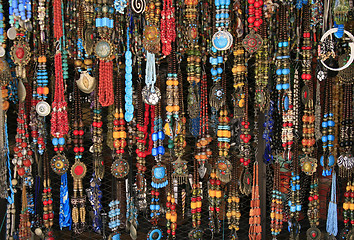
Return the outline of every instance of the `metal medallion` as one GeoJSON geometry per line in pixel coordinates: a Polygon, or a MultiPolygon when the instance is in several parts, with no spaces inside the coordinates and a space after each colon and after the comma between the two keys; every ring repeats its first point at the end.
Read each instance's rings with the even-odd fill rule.
{"type": "Polygon", "coordinates": [[[253,30],[243,39],[242,43],[243,47],[251,54],[257,52],[260,48],[262,45],[263,41],[260,35],[254,32],[254,30],[253,30]]]}
{"type": "Polygon", "coordinates": [[[151,105],[157,105],[161,98],[161,94],[160,90],[156,87],[152,87],[150,88],[147,86],[145,86],[142,91],[142,96],[145,103],[151,105]]]}
{"type": "Polygon", "coordinates": [[[80,161],[76,161],[74,165],[71,168],[71,174],[75,180],[79,180],[83,178],[86,174],[87,169],[85,164],[80,161]]]}
{"type": "Polygon", "coordinates": [[[112,163],[111,170],[112,175],[117,178],[123,178],[127,176],[129,172],[129,164],[126,160],[122,159],[117,159],[112,163]]]}
{"type": "Polygon", "coordinates": [[[17,34],[16,28],[14,27],[12,27],[7,30],[7,35],[10,40],[14,40],[16,38],[17,34]]]}
{"type": "Polygon", "coordinates": [[[56,154],[51,160],[51,167],[53,171],[59,175],[62,175],[67,172],[69,166],[69,162],[65,156],[60,154],[56,154]]]}
{"type": "Polygon", "coordinates": [[[101,60],[110,60],[113,54],[113,48],[112,43],[107,40],[100,40],[95,46],[95,55],[101,60]]]}

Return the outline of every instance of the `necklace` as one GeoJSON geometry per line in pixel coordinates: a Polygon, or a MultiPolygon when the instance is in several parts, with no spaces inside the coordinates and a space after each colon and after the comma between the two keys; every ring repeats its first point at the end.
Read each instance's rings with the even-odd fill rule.
{"type": "Polygon", "coordinates": [[[175,25],[175,16],[174,18],[175,9],[173,5],[173,1],[171,0],[164,0],[163,9],[161,13],[162,18],[161,21],[161,35],[162,49],[162,53],[166,56],[170,54],[172,49],[171,43],[175,41],[176,36],[175,25]]]}
{"type": "Polygon", "coordinates": [[[43,180],[44,178],[43,185],[43,192],[42,196],[43,204],[43,217],[44,225],[46,229],[46,237],[47,235],[49,240],[54,240],[52,228],[53,224],[54,216],[53,205],[53,201],[51,184],[49,172],[49,162],[47,154],[45,151],[44,156],[44,169],[43,180]]]}
{"type": "Polygon", "coordinates": [[[153,54],[158,54],[160,51],[161,46],[160,45],[161,35],[160,28],[158,27],[160,19],[161,8],[161,2],[158,0],[153,0],[149,2],[149,3],[146,7],[145,13],[146,25],[144,26],[143,37],[143,44],[145,49],[149,52],[153,54]]]}
{"type": "Polygon", "coordinates": [[[125,53],[125,65],[126,63],[125,72],[125,112],[125,119],[128,123],[132,121],[134,116],[133,114],[134,112],[133,99],[132,74],[132,54],[130,50],[130,45],[129,34],[130,26],[128,23],[127,32],[127,50],[125,53]]]}
{"type": "Polygon", "coordinates": [[[271,208],[271,225],[270,225],[273,238],[273,239],[277,239],[277,235],[279,235],[282,229],[283,225],[283,207],[282,194],[280,190],[280,165],[278,161],[274,163],[274,181],[272,193],[271,208]]]}
{"type": "Polygon", "coordinates": [[[253,179],[252,184],[253,182],[252,191],[252,197],[250,205],[251,205],[249,222],[250,226],[249,231],[249,239],[252,240],[258,240],[262,239],[262,234],[261,236],[262,230],[261,219],[260,198],[259,194],[258,177],[258,162],[255,162],[253,168],[253,179]]]}
{"type": "Polygon", "coordinates": [[[29,216],[30,215],[28,210],[27,197],[26,187],[24,184],[22,187],[22,205],[20,217],[19,230],[19,239],[21,240],[25,240],[30,238],[31,237],[31,233],[30,226],[31,226],[29,216]]]}
{"type": "Polygon", "coordinates": [[[309,208],[307,212],[308,217],[310,222],[310,226],[311,226],[307,231],[308,240],[309,239],[316,240],[320,239],[321,235],[321,231],[316,227],[319,225],[319,219],[320,209],[318,187],[318,179],[314,176],[310,177],[312,178],[310,188],[310,195],[308,198],[309,202],[308,206],[309,208]]]}
{"type": "Polygon", "coordinates": [[[77,234],[81,234],[84,230],[86,226],[85,219],[86,212],[85,207],[86,198],[83,193],[82,179],[86,174],[86,166],[81,160],[84,152],[83,141],[84,130],[83,129],[84,125],[82,121],[81,100],[80,93],[76,84],[74,82],[74,90],[73,125],[73,132],[72,130],[74,147],[73,149],[75,154],[75,162],[71,168],[71,174],[74,181],[73,186],[74,194],[71,199],[72,207],[72,222],[73,231],[77,234]]]}

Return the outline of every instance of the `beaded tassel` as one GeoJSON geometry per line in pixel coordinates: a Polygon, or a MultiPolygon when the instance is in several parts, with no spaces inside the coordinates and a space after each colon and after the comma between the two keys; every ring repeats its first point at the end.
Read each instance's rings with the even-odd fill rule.
{"type": "Polygon", "coordinates": [[[336,195],[336,173],[337,172],[333,171],[332,178],[331,197],[330,203],[329,204],[327,217],[326,230],[327,231],[329,235],[337,236],[338,230],[337,208],[336,195]]]}
{"type": "Polygon", "coordinates": [[[249,222],[250,226],[249,231],[249,239],[252,240],[261,240],[262,238],[262,230],[261,219],[260,198],[259,194],[258,177],[258,162],[255,162],[253,168],[253,180],[252,193],[252,197],[250,205],[251,205],[249,222]]]}

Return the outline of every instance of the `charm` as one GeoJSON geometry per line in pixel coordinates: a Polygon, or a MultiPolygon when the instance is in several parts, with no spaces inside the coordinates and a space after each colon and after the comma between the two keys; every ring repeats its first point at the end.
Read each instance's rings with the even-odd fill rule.
{"type": "Polygon", "coordinates": [[[114,3],[114,7],[118,13],[119,12],[120,14],[124,14],[124,9],[125,9],[127,5],[127,1],[125,0],[115,0],[114,3]]]}
{"type": "Polygon", "coordinates": [[[149,87],[147,86],[145,86],[142,91],[142,93],[143,99],[146,104],[153,105],[157,105],[161,98],[161,94],[160,90],[156,87],[152,86],[149,90],[149,87]]]}
{"type": "Polygon", "coordinates": [[[240,192],[245,195],[249,195],[250,194],[252,189],[252,177],[251,173],[250,173],[248,168],[244,168],[242,172],[240,177],[241,181],[240,186],[240,192]]]}
{"type": "Polygon", "coordinates": [[[187,35],[188,41],[193,42],[194,40],[195,42],[198,36],[199,36],[198,33],[198,28],[195,26],[189,26],[187,29],[187,35]]]}
{"type": "Polygon", "coordinates": [[[7,32],[7,37],[11,40],[15,40],[16,36],[17,36],[17,32],[15,27],[12,27],[8,29],[7,32]]]}
{"type": "Polygon", "coordinates": [[[96,82],[95,78],[90,75],[87,71],[81,71],[80,77],[79,80],[76,81],[78,88],[83,92],[88,94],[92,92],[95,88],[96,86],[96,82]]]}
{"type": "Polygon", "coordinates": [[[305,174],[309,175],[313,175],[314,172],[316,172],[317,166],[317,159],[309,157],[310,156],[306,156],[300,159],[302,170],[305,174]]]}
{"type": "Polygon", "coordinates": [[[307,237],[307,240],[320,240],[321,238],[321,232],[318,228],[314,227],[312,227],[308,229],[306,233],[307,237]]]}
{"type": "Polygon", "coordinates": [[[188,87],[188,94],[187,98],[188,106],[188,113],[191,119],[193,119],[199,117],[199,113],[200,111],[199,106],[199,102],[195,93],[195,89],[194,87],[190,87],[189,89],[188,87]]]}
{"type": "Polygon", "coordinates": [[[216,167],[217,173],[216,171],[217,176],[220,180],[221,182],[226,183],[230,182],[231,178],[232,169],[232,165],[228,160],[223,157],[221,158],[219,158],[216,163],[216,167]]]}
{"type": "Polygon", "coordinates": [[[111,60],[111,58],[113,54],[113,48],[112,43],[107,40],[101,40],[96,44],[95,49],[95,54],[100,60],[104,60],[107,61],[111,60]]]}
{"type": "Polygon", "coordinates": [[[301,91],[301,98],[302,102],[304,105],[307,104],[310,98],[309,93],[309,89],[308,85],[304,85],[301,91]]]}
{"type": "Polygon", "coordinates": [[[200,167],[199,165],[198,171],[200,178],[204,178],[205,175],[207,171],[207,169],[204,164],[200,164],[200,167]]]}
{"type": "Polygon", "coordinates": [[[22,78],[19,78],[17,89],[18,93],[18,96],[19,102],[24,102],[26,98],[26,89],[23,83],[22,78]]]}
{"type": "Polygon", "coordinates": [[[135,13],[140,14],[144,12],[146,7],[146,1],[144,0],[132,0],[131,3],[131,7],[135,13]]]}
{"type": "Polygon", "coordinates": [[[218,111],[219,111],[221,107],[225,104],[226,100],[225,92],[222,86],[221,85],[220,81],[217,81],[211,90],[210,93],[210,105],[218,111]]]}
{"type": "Polygon", "coordinates": [[[191,240],[202,240],[203,235],[203,231],[199,229],[195,229],[191,230],[188,234],[188,238],[191,240]]]}
{"type": "Polygon", "coordinates": [[[159,53],[160,49],[160,32],[159,28],[155,25],[150,24],[150,25],[145,26],[144,32],[143,35],[143,45],[146,50],[151,53],[155,53],[155,54],[159,53]]]}
{"type": "Polygon", "coordinates": [[[40,117],[41,116],[44,117],[49,115],[51,110],[51,109],[50,105],[46,102],[45,101],[41,101],[37,103],[36,107],[36,111],[40,117]]]}
{"type": "Polygon", "coordinates": [[[180,158],[179,157],[176,161],[172,162],[173,171],[172,175],[172,179],[177,179],[178,183],[178,184],[182,184],[187,183],[188,174],[187,161],[185,161],[180,158]]]}
{"type": "Polygon", "coordinates": [[[55,156],[51,159],[51,167],[53,171],[59,175],[62,175],[67,172],[69,166],[69,162],[65,156],[60,154],[59,154],[55,156]]]}
{"type": "Polygon", "coordinates": [[[85,35],[84,48],[87,55],[92,55],[92,53],[94,49],[94,45],[95,45],[94,43],[93,30],[92,28],[88,28],[85,32],[85,35]]]}
{"type": "Polygon", "coordinates": [[[29,61],[31,56],[31,50],[28,43],[26,42],[21,38],[17,41],[13,43],[15,44],[11,47],[11,54],[10,52],[11,58],[16,65],[23,66],[27,64],[28,64],[29,61]]]}
{"type": "Polygon", "coordinates": [[[254,32],[256,31],[252,30],[251,31],[247,36],[246,36],[242,42],[243,47],[251,54],[252,54],[258,51],[262,45],[263,43],[263,41],[260,35],[254,32]]]}
{"type": "Polygon", "coordinates": [[[123,178],[127,176],[129,172],[129,164],[126,160],[122,159],[117,159],[112,163],[111,170],[112,175],[117,178],[123,178]]]}
{"type": "Polygon", "coordinates": [[[163,236],[163,233],[161,229],[157,228],[154,228],[150,230],[147,235],[147,240],[161,240],[163,236]]]}
{"type": "Polygon", "coordinates": [[[0,57],[4,57],[6,52],[4,48],[5,47],[0,46],[0,57]]]}
{"type": "Polygon", "coordinates": [[[167,175],[167,170],[165,166],[159,163],[153,167],[152,172],[152,180],[151,184],[153,188],[162,188],[166,186],[167,186],[168,182],[167,175]]]}
{"type": "Polygon", "coordinates": [[[78,180],[83,178],[86,174],[87,169],[85,164],[79,161],[76,161],[74,165],[71,168],[71,174],[75,180],[78,180]]]}
{"type": "Polygon", "coordinates": [[[339,167],[342,167],[348,170],[352,169],[354,166],[354,158],[352,154],[348,153],[347,154],[343,154],[337,159],[337,163],[339,167]]]}
{"type": "Polygon", "coordinates": [[[214,34],[212,39],[212,43],[215,48],[220,51],[228,50],[231,47],[233,42],[233,38],[229,31],[219,31],[214,34]]]}

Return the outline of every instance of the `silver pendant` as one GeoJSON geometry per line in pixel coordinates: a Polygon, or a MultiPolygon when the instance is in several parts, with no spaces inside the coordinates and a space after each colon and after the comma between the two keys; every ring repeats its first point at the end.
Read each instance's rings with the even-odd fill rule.
{"type": "Polygon", "coordinates": [[[40,116],[44,117],[49,115],[51,110],[51,109],[50,105],[46,102],[45,101],[41,101],[39,102],[38,102],[36,106],[36,110],[39,116],[40,116]]]}
{"type": "Polygon", "coordinates": [[[16,38],[17,34],[16,28],[14,27],[12,27],[7,30],[7,35],[10,40],[14,40],[16,38]]]}
{"type": "Polygon", "coordinates": [[[143,100],[146,104],[151,105],[157,105],[161,98],[161,94],[160,90],[156,87],[152,86],[150,89],[148,86],[145,86],[142,91],[142,94],[143,100]]]}

